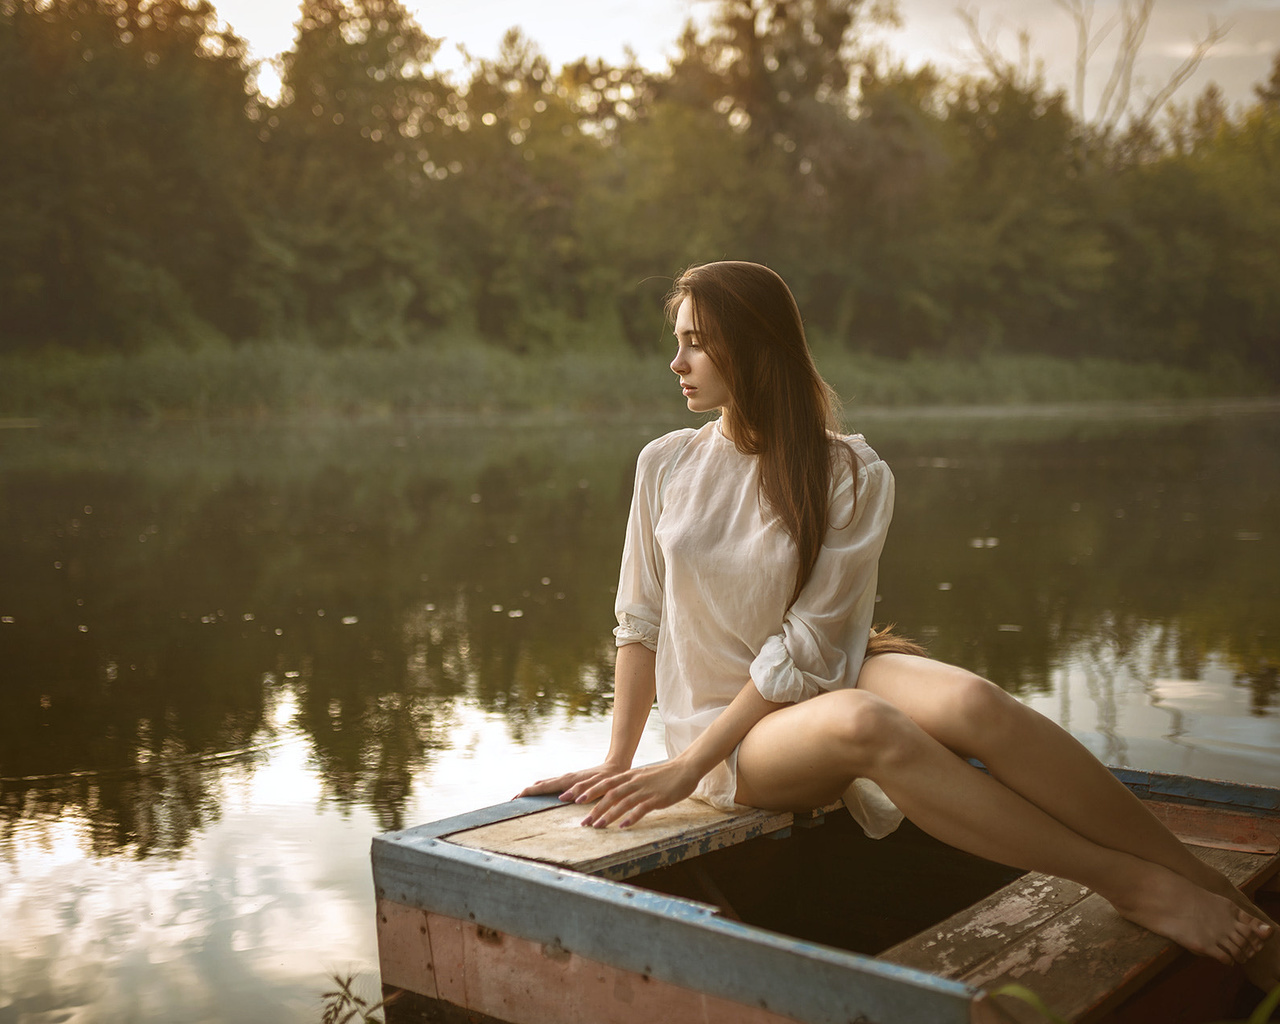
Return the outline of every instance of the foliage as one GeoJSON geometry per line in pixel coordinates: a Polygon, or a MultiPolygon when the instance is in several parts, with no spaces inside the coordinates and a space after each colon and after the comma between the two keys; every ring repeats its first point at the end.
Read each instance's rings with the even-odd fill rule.
{"type": "Polygon", "coordinates": [[[321,998],[326,1000],[321,1024],[349,1024],[353,1019],[368,1024],[382,1024],[382,1018],[377,1016],[377,1012],[383,1009],[396,998],[395,994],[373,1005],[353,991],[354,975],[348,974],[345,978],[335,972],[331,975],[335,988],[323,994],[321,998]]]}
{"type": "Polygon", "coordinates": [[[1050,1024],[1067,1024],[1064,1018],[1053,1012],[1043,1000],[1032,990],[1020,984],[1010,983],[992,991],[993,996],[1006,996],[1023,1001],[1050,1024]]]}
{"type": "Polygon", "coordinates": [[[236,262],[245,257],[252,229],[238,203],[242,157],[252,129],[246,117],[243,43],[229,32],[218,30],[216,11],[206,0],[115,0],[61,0],[56,4],[9,0],[0,5],[0,89],[7,98],[1,118],[0,176],[7,183],[0,200],[0,302],[9,345],[53,339],[77,348],[94,342],[120,348],[151,340],[183,340],[212,330],[239,335],[251,326],[223,302],[236,262]]]}
{"type": "Polygon", "coordinates": [[[57,347],[107,352],[286,339],[337,350],[441,348],[446,337],[480,337],[505,353],[648,352],[663,343],[660,303],[669,276],[691,261],[744,257],[772,264],[790,281],[815,333],[853,349],[898,359],[922,351],[964,360],[987,352],[1167,362],[1197,373],[1225,365],[1249,367],[1273,384],[1280,379],[1280,103],[1280,57],[1253,104],[1230,110],[1213,87],[1157,124],[1137,117],[1126,131],[1089,125],[1034,74],[999,71],[947,78],[930,68],[908,71],[871,43],[886,6],[861,0],[718,0],[708,29],[685,28],[666,71],[584,57],[559,69],[515,29],[493,59],[473,59],[459,76],[434,67],[438,42],[395,0],[304,0],[278,101],[262,98],[242,41],[220,26],[210,0],[0,0],[1,131],[0,352],[57,347]]]}

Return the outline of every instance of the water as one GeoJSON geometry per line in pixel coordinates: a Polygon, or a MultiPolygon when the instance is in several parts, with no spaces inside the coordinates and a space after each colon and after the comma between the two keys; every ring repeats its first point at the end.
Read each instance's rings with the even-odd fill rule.
{"type": "MultiPolygon", "coordinates": [[[[612,597],[636,451],[669,424],[435,424],[408,422],[0,431],[0,979],[0,1022],[317,1021],[329,972],[354,973],[367,996],[378,988],[368,843],[372,834],[504,800],[531,779],[596,759],[607,745],[612,597]]],[[[1280,785],[1280,587],[1280,412],[1251,407],[1164,414],[884,416],[858,424],[897,472],[899,507],[881,571],[882,618],[927,641],[937,656],[978,669],[1067,726],[1108,762],[1280,785]]],[[[640,758],[661,757],[661,727],[651,722],[640,758]]]]}

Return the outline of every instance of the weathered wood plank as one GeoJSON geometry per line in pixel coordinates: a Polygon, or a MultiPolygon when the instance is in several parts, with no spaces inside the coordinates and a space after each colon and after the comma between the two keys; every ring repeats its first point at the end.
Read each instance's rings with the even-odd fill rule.
{"type": "Polygon", "coordinates": [[[949,977],[962,977],[970,970],[989,959],[1024,935],[1035,930],[1065,909],[1085,898],[1090,890],[1073,882],[1033,872],[1022,877],[985,899],[941,922],[936,926],[880,953],[877,959],[949,977]]]}
{"type": "MultiPolygon", "coordinates": [[[[973,986],[989,990],[1011,982],[1031,987],[1057,1014],[1071,1021],[1086,1021],[1119,1004],[1147,980],[1183,952],[1174,944],[1124,919],[1103,899],[1092,892],[1026,933],[984,962],[968,969],[960,978],[973,986]]],[[[1218,868],[1239,887],[1248,888],[1275,866],[1276,857],[1205,847],[1194,849],[1198,857],[1218,868]]]]}
{"type": "Polygon", "coordinates": [[[1239,967],[1220,964],[1208,958],[1187,955],[1180,958],[1118,1006],[1092,1018],[1098,1024],[1199,1024],[1239,1016],[1236,1009],[1258,1001],[1248,995],[1252,987],[1239,967]]]}
{"type": "MultiPolygon", "coordinates": [[[[936,926],[880,954],[880,959],[962,980],[988,991],[1010,982],[1027,985],[1067,1020],[1089,1020],[1118,1004],[1182,952],[1175,945],[1121,918],[1106,901],[1075,883],[1032,873],[936,926]]],[[[1190,843],[1211,844],[1192,847],[1200,858],[1213,865],[1247,891],[1276,877],[1280,864],[1272,820],[1223,810],[1153,802],[1152,810],[1190,843]]],[[[1001,1001],[1015,1020],[1026,1016],[1020,1007],[1001,1001]]]]}
{"type": "Polygon", "coordinates": [[[381,976],[383,983],[400,988],[412,989],[427,997],[438,998],[433,958],[431,951],[426,912],[384,900],[378,900],[376,922],[381,976]]]}
{"type": "MultiPolygon", "coordinates": [[[[1072,882],[1032,872],[979,903],[880,954],[882,959],[924,970],[935,970],[953,978],[963,976],[965,971],[1041,925],[1088,894],[1088,890],[1072,882]]],[[[1145,803],[1176,835],[1188,844],[1244,852],[1275,854],[1279,848],[1274,820],[1232,810],[1150,800],[1145,803]]]]}
{"type": "Polygon", "coordinates": [[[1160,800],[1147,800],[1145,806],[1185,843],[1195,846],[1210,846],[1243,852],[1273,854],[1280,850],[1280,823],[1277,819],[1226,808],[1189,805],[1160,800]]]}
{"type": "Polygon", "coordinates": [[[458,927],[467,1007],[511,1024],[564,1024],[567,1020],[599,1024],[634,1024],[639,1021],[676,1021],[691,1024],[791,1024],[795,1019],[772,1011],[674,985],[645,974],[623,969],[559,947],[539,943],[466,922],[432,922],[458,927]]]}
{"type": "Polygon", "coordinates": [[[699,801],[687,800],[650,814],[631,828],[583,828],[580,823],[588,812],[588,806],[569,804],[447,835],[449,843],[557,865],[590,874],[622,879],[792,826],[792,813],[763,811],[723,812],[699,801]]]}
{"type": "MultiPolygon", "coordinates": [[[[426,914],[426,921],[432,953],[430,982],[435,985],[438,998],[444,1001],[464,1006],[468,1005],[462,926],[460,921],[439,915],[426,914]]],[[[424,991],[411,984],[404,986],[425,995],[429,995],[429,989],[424,991]]]]}

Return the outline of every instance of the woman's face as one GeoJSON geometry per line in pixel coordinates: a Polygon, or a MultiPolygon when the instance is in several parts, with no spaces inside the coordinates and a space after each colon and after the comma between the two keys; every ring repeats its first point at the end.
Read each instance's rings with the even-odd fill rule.
{"type": "Polygon", "coordinates": [[[730,393],[720,374],[702,345],[695,326],[692,299],[686,295],[678,309],[675,326],[677,353],[669,366],[678,377],[690,412],[705,412],[727,408],[730,404],[730,393]]]}

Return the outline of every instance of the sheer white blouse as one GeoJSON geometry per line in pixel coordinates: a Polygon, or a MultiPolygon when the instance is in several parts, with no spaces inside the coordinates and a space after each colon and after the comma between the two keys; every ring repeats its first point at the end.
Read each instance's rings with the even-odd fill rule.
{"type": "MultiPolygon", "coordinates": [[[[867,644],[875,604],[878,563],[892,515],[894,487],[891,471],[859,434],[840,438],[857,456],[857,479],[840,459],[833,483],[827,533],[809,581],[789,609],[797,565],[796,547],[779,519],[764,508],[759,495],[757,459],[740,452],[714,421],[699,429],[678,430],[650,442],[639,456],[616,603],[618,647],[638,641],[656,652],[657,699],[669,756],[678,755],[720,714],[749,679],[769,702],[797,702],[829,690],[855,686],[867,644]]],[[[874,783],[859,778],[844,796],[847,807],[869,835],[882,836],[896,828],[903,816],[874,783]]],[[[737,749],[700,781],[694,796],[723,809],[735,808],[737,749]]]]}

